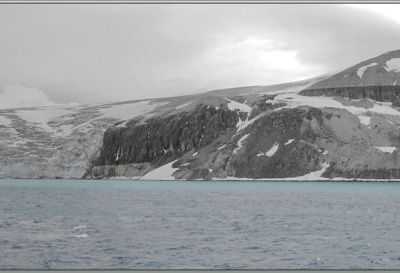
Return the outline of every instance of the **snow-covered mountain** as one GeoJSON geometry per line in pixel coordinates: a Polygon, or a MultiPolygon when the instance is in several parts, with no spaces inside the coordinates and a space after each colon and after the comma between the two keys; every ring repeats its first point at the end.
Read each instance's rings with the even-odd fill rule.
{"type": "Polygon", "coordinates": [[[400,49],[395,51],[391,51],[381,55],[362,62],[340,72],[324,80],[318,82],[311,86],[310,89],[329,88],[352,87],[382,86],[396,86],[400,85],[400,49]]]}
{"type": "Polygon", "coordinates": [[[346,178],[385,179],[400,179],[400,162],[398,149],[400,149],[400,110],[398,102],[400,71],[399,65],[400,51],[392,51],[349,68],[339,73],[298,82],[271,86],[257,86],[226,89],[188,96],[104,104],[77,106],[55,106],[0,110],[0,177],[121,178],[144,179],[293,179],[297,180],[346,178]]]}

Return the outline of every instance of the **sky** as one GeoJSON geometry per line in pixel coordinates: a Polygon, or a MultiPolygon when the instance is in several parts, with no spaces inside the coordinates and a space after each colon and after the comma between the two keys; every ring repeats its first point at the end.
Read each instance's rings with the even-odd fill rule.
{"type": "Polygon", "coordinates": [[[39,4],[31,5],[1,4],[0,9],[0,108],[35,105],[106,102],[193,94],[215,89],[253,85],[268,85],[305,79],[340,70],[364,60],[392,50],[400,49],[400,4],[195,4],[77,4],[63,5],[39,4]]]}

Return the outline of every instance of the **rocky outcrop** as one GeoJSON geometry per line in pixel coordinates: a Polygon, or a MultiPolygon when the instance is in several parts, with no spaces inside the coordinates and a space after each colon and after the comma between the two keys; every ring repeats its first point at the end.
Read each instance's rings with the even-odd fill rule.
{"type": "Polygon", "coordinates": [[[322,109],[306,106],[291,108],[277,107],[264,98],[260,102],[252,104],[252,109],[249,114],[228,109],[224,104],[217,108],[199,104],[194,111],[184,112],[151,118],[145,121],[135,120],[128,122],[126,127],[117,125],[107,130],[104,135],[103,146],[100,155],[88,177],[116,177],[121,176],[139,178],[151,171],[172,161],[173,175],[176,179],[225,179],[230,177],[252,179],[301,177],[321,170],[321,179],[333,177],[379,179],[400,178],[400,160],[397,150],[390,153],[379,150],[379,146],[400,146],[400,129],[391,125],[395,120],[389,121],[381,117],[373,117],[369,126],[361,124],[358,117],[343,109],[328,108],[322,109]],[[237,125],[247,119],[248,126],[241,130],[237,125]],[[325,171],[322,166],[329,166],[325,171]]]}
{"type": "Polygon", "coordinates": [[[151,118],[142,123],[139,119],[131,122],[125,127],[113,127],[107,130],[104,135],[103,147],[96,165],[113,165],[148,162],[166,161],[179,156],[190,150],[205,146],[209,144],[230,128],[234,128],[239,118],[237,113],[229,110],[226,106],[222,106],[218,109],[209,106],[199,105],[193,112],[182,112],[177,114],[160,117],[151,118]]]}
{"type": "Polygon", "coordinates": [[[328,137],[332,133],[324,126],[324,119],[329,119],[332,115],[315,108],[308,109],[282,109],[281,111],[273,112],[259,119],[246,132],[250,133],[246,139],[242,149],[235,154],[229,163],[227,172],[229,176],[252,178],[273,178],[296,177],[321,169],[321,149],[314,144],[317,138],[323,137],[328,137]],[[319,131],[313,130],[311,126],[313,122],[319,127],[319,131]],[[268,154],[267,152],[274,146],[277,148],[276,152],[268,154]]]}
{"type": "Polygon", "coordinates": [[[335,96],[340,97],[344,97],[354,99],[362,99],[367,98],[378,101],[387,102],[396,102],[400,94],[400,85],[394,86],[370,86],[348,87],[327,88],[313,89],[307,89],[300,92],[301,95],[308,96],[328,96],[333,97],[335,96]]]}

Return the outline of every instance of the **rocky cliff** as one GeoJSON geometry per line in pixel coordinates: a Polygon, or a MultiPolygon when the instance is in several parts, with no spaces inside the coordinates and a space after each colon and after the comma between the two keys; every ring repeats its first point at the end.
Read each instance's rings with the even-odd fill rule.
{"type": "Polygon", "coordinates": [[[400,94],[400,85],[393,85],[389,86],[368,86],[346,87],[341,87],[309,89],[304,90],[300,92],[301,95],[308,96],[317,96],[344,97],[354,99],[362,99],[366,98],[371,99],[376,101],[389,102],[395,102],[395,104],[399,102],[400,94]]]}
{"type": "Polygon", "coordinates": [[[179,179],[271,179],[319,180],[335,178],[400,179],[400,162],[397,149],[400,143],[400,129],[392,124],[400,124],[400,118],[377,115],[371,110],[368,122],[353,113],[347,111],[345,107],[354,107],[366,110],[373,109],[374,105],[362,104],[358,101],[348,100],[337,101],[344,108],[318,108],[311,105],[302,105],[294,107],[293,97],[277,96],[264,98],[251,104],[245,112],[237,109],[246,109],[242,105],[236,109],[229,105],[216,108],[200,104],[195,110],[149,119],[145,123],[135,120],[127,124],[123,128],[116,126],[107,130],[104,135],[103,148],[99,158],[88,177],[98,178],[109,177],[127,177],[149,179],[158,178],[148,175],[169,165],[158,179],[168,178],[179,179]]]}
{"type": "Polygon", "coordinates": [[[335,74],[292,83],[269,86],[256,86],[217,90],[195,95],[94,105],[38,107],[0,110],[0,178],[82,178],[177,179],[187,180],[206,179],[263,179],[319,180],[336,179],[400,179],[400,162],[399,158],[400,140],[400,51],[393,51],[365,61],[335,74]]]}

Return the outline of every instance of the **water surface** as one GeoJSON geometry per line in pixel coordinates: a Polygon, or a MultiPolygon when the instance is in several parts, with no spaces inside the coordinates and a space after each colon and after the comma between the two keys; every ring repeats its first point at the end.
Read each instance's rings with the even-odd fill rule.
{"type": "Polygon", "coordinates": [[[400,269],[400,183],[348,182],[208,182],[148,181],[144,182],[126,181],[27,180],[0,180],[0,269],[176,269],[290,269],[305,268],[314,269],[385,268],[400,269]]]}

